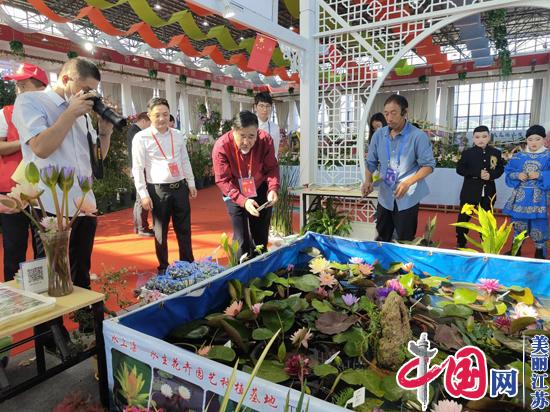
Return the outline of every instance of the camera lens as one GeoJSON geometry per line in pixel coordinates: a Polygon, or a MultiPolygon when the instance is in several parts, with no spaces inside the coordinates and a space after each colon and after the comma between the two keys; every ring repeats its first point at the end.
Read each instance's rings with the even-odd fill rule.
{"type": "Polygon", "coordinates": [[[113,124],[116,129],[122,129],[127,123],[127,119],[121,116],[114,111],[109,107],[105,105],[101,97],[99,96],[93,96],[92,99],[94,103],[93,106],[93,110],[104,119],[108,121],[113,124]]]}

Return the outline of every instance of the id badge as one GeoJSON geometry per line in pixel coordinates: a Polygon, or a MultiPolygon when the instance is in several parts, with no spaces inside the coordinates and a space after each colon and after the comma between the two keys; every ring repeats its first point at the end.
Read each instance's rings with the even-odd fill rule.
{"type": "Polygon", "coordinates": [[[245,197],[249,198],[253,198],[257,196],[256,188],[254,178],[250,177],[248,178],[240,178],[239,181],[241,192],[245,197]]]}
{"type": "Polygon", "coordinates": [[[393,188],[396,183],[397,177],[398,172],[394,169],[390,167],[388,167],[384,178],[384,182],[389,186],[393,188]]]}
{"type": "Polygon", "coordinates": [[[177,163],[173,162],[168,164],[169,169],[171,176],[176,178],[181,176],[180,175],[179,168],[177,163]]]}

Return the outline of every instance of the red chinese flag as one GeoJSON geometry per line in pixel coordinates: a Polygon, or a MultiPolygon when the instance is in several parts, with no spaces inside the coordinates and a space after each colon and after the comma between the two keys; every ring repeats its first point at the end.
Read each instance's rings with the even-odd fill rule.
{"type": "Polygon", "coordinates": [[[254,45],[251,51],[249,60],[247,65],[249,69],[257,71],[262,73],[267,71],[269,64],[277,42],[273,39],[260,34],[258,34],[255,41],[254,45]]]}

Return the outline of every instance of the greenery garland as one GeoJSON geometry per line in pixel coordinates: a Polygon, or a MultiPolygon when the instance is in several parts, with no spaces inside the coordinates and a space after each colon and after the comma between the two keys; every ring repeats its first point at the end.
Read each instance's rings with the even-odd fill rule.
{"type": "Polygon", "coordinates": [[[230,85],[228,85],[227,88],[227,92],[231,94],[234,92],[234,86],[230,85]]]}
{"type": "Polygon", "coordinates": [[[153,80],[157,79],[158,75],[158,71],[155,69],[151,69],[148,71],[148,75],[149,79],[153,80]]]}
{"type": "Polygon", "coordinates": [[[210,87],[211,89],[211,84],[212,84],[211,80],[207,79],[203,81],[205,82],[204,83],[205,87],[209,89],[210,87]]]}
{"type": "Polygon", "coordinates": [[[187,76],[183,74],[179,75],[179,82],[183,84],[186,84],[187,82],[187,76]]]}
{"type": "Polygon", "coordinates": [[[71,59],[78,57],[78,53],[75,51],[68,51],[67,54],[68,58],[71,59]]]}
{"type": "Polygon", "coordinates": [[[25,55],[24,46],[23,48],[23,43],[17,40],[13,40],[9,42],[10,47],[10,51],[15,55],[20,57],[24,57],[25,55]]]}
{"type": "Polygon", "coordinates": [[[507,77],[512,74],[512,61],[510,52],[508,49],[507,30],[506,26],[507,16],[507,11],[503,9],[489,11],[487,14],[486,24],[491,30],[494,43],[498,54],[501,77],[507,77]]]}

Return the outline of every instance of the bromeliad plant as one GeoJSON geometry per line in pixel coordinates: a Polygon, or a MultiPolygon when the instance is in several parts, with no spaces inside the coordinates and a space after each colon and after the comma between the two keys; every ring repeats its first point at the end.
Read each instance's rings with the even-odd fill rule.
{"type": "MultiPolygon", "coordinates": [[[[507,218],[499,227],[498,225],[493,210],[489,211],[484,210],[481,206],[476,207],[470,204],[465,204],[460,212],[472,216],[479,223],[477,224],[470,222],[461,222],[450,224],[454,226],[477,231],[481,236],[479,243],[466,234],[466,238],[477,250],[470,248],[466,248],[461,250],[471,251],[475,252],[480,251],[491,254],[500,254],[502,250],[505,246],[513,230],[513,224],[507,224],[507,218]]],[[[516,255],[526,237],[526,231],[524,231],[514,237],[512,242],[511,255],[516,255]]]]}
{"type": "MultiPolygon", "coordinates": [[[[235,280],[228,281],[229,302],[222,310],[172,330],[165,340],[195,351],[199,355],[230,365],[275,383],[279,383],[341,406],[346,406],[356,388],[365,386],[368,400],[358,411],[386,408],[420,409],[413,393],[404,391],[397,386],[395,372],[407,359],[407,343],[425,331],[438,347],[439,353],[435,361],[441,362],[447,355],[468,344],[476,345],[485,351],[490,366],[503,368],[516,366],[521,363],[522,335],[532,333],[548,333],[548,325],[540,319],[539,308],[529,288],[505,287],[494,279],[480,279],[478,284],[452,283],[449,278],[414,274],[414,263],[396,262],[385,269],[377,262],[355,257],[346,262],[332,262],[317,254],[306,267],[297,268],[292,265],[246,283],[235,280]]],[[[520,398],[511,400],[520,405],[520,398]]]]}
{"type": "Polygon", "coordinates": [[[51,165],[39,171],[35,164],[31,162],[25,167],[25,182],[17,184],[7,196],[1,194],[0,201],[3,213],[25,213],[39,232],[48,261],[49,283],[48,292],[50,296],[63,296],[71,293],[73,289],[68,258],[68,244],[70,236],[70,229],[76,218],[81,213],[92,216],[96,211],[95,203],[91,197],[86,198],[92,187],[92,177],[77,176],[77,182],[83,194],[74,200],[76,210],[72,217],[69,213],[69,193],[75,183],[75,169],[71,167],[59,167],[51,165]],[[51,193],[55,211],[54,217],[47,213],[41,200],[44,190],[37,184],[41,182],[51,193]],[[59,195],[58,188],[61,192],[61,200],[59,195]]]}

